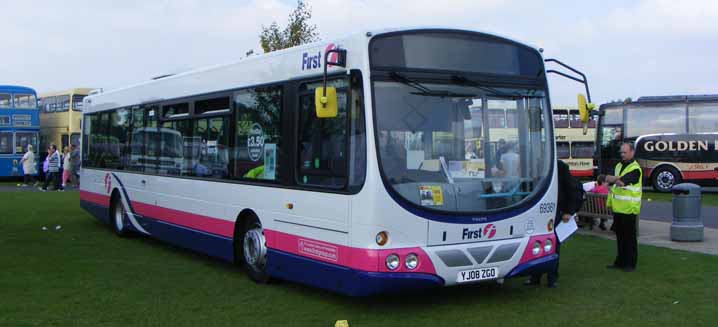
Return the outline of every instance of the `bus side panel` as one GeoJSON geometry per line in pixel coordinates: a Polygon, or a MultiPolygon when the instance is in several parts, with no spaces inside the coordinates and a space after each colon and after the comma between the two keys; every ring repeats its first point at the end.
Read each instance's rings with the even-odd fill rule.
{"type": "MultiPolygon", "coordinates": [[[[110,224],[110,195],[113,190],[119,190],[121,195],[132,207],[124,209],[133,214],[139,224],[139,228],[134,226],[131,222],[127,225],[131,229],[137,231],[141,228],[154,238],[185,248],[199,252],[228,261],[234,261],[233,242],[231,235],[220,235],[206,231],[209,228],[199,228],[199,226],[213,226],[222,221],[186,212],[161,207],[142,201],[147,201],[147,197],[138,192],[125,186],[132,183],[132,179],[147,178],[146,176],[115,173],[83,169],[80,196],[80,206],[102,222],[110,224]],[[182,226],[189,221],[194,221],[196,225],[182,226]],[[209,218],[213,221],[206,222],[209,218]]],[[[223,221],[223,230],[233,230],[233,222],[223,221]]]]}
{"type": "Polygon", "coordinates": [[[230,262],[234,261],[233,239],[177,225],[148,217],[144,217],[143,221],[148,224],[148,228],[154,238],[185,248],[195,251],[230,262]]]}

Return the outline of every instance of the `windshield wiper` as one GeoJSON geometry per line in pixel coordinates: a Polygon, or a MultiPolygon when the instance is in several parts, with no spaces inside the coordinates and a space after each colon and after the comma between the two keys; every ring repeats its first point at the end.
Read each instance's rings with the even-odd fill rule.
{"type": "Polygon", "coordinates": [[[474,94],[457,93],[444,90],[433,90],[418,82],[401,75],[395,72],[392,72],[389,77],[398,82],[408,86],[417,90],[419,92],[411,92],[411,94],[423,96],[438,97],[475,97],[478,95],[474,94]]]}

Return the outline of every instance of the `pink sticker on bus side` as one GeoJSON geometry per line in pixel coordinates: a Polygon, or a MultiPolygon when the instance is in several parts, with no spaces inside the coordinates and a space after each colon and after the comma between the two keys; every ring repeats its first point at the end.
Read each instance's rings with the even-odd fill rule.
{"type": "Polygon", "coordinates": [[[298,239],[298,252],[307,255],[334,262],[339,262],[339,250],[337,246],[315,241],[303,239],[298,239]]]}

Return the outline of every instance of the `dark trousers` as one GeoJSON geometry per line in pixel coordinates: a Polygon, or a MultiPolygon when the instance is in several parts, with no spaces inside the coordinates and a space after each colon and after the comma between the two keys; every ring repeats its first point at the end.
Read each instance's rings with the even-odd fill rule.
{"type": "Polygon", "coordinates": [[[59,190],[60,188],[59,172],[48,172],[46,175],[45,180],[43,185],[43,189],[47,190],[48,184],[52,182],[53,185],[56,190],[59,190]]]}
{"type": "Polygon", "coordinates": [[[32,184],[36,181],[34,176],[29,174],[25,174],[24,177],[23,183],[26,184],[32,184]]]}
{"type": "MultiPolygon", "coordinates": [[[[558,279],[559,274],[558,271],[559,267],[560,251],[560,242],[558,242],[558,237],[556,237],[555,252],[558,256],[556,263],[552,270],[547,273],[547,281],[548,285],[554,284],[558,279]]],[[[530,277],[532,281],[539,283],[541,276],[541,274],[534,274],[530,277]]],[[[561,221],[558,215],[557,216],[554,225],[554,227],[558,225],[561,221]]]]}
{"type": "Polygon", "coordinates": [[[617,242],[617,256],[614,262],[615,266],[630,268],[635,268],[637,261],[637,235],[636,224],[637,222],[636,215],[632,214],[628,214],[614,213],[614,223],[617,242]]]}

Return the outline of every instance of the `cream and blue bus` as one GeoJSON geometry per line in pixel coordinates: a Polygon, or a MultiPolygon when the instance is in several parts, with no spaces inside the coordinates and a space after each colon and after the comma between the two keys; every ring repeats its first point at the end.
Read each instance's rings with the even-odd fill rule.
{"type": "Polygon", "coordinates": [[[11,178],[23,176],[25,172],[23,170],[20,161],[23,155],[28,150],[28,145],[32,145],[36,154],[38,150],[38,138],[39,124],[37,98],[35,90],[31,88],[22,86],[0,85],[0,178],[11,178]]]}
{"type": "Polygon", "coordinates": [[[502,282],[507,278],[550,270],[557,261],[553,228],[557,195],[553,123],[542,53],[536,48],[496,35],[466,30],[429,28],[373,31],[249,57],[229,64],[186,72],[88,96],[83,111],[81,206],[106,223],[119,235],[142,234],[242,265],[251,279],[261,283],[273,278],[298,282],[350,295],[367,295],[487,281],[502,282]],[[492,110],[513,110],[511,128],[494,128],[490,123],[492,110]],[[500,154],[496,149],[498,138],[504,138],[500,154]]]}

